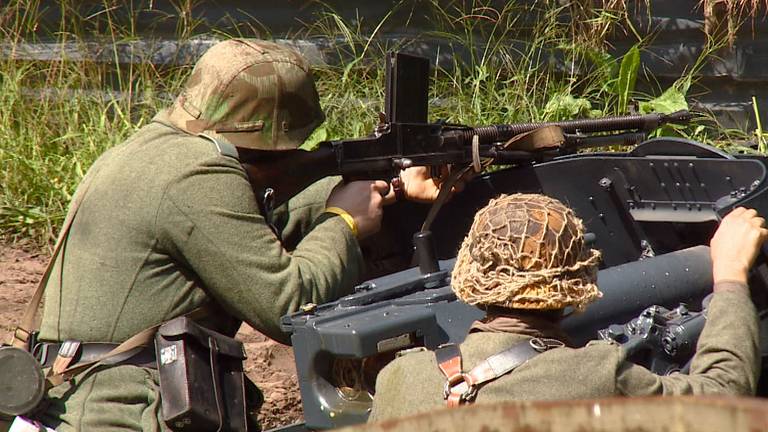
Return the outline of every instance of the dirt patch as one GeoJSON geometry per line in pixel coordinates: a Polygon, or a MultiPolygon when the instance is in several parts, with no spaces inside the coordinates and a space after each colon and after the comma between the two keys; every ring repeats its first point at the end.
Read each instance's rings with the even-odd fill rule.
{"type": "Polygon", "coordinates": [[[244,365],[245,371],[252,381],[257,384],[264,394],[265,402],[260,413],[261,428],[266,429],[295,423],[303,420],[303,415],[293,352],[291,347],[280,344],[270,339],[244,324],[237,335],[244,343],[248,358],[244,365]]]}
{"type": "MultiPolygon", "coordinates": [[[[243,366],[250,379],[260,387],[264,394],[265,402],[260,415],[262,428],[267,429],[301,421],[303,417],[293,356],[291,348],[273,341],[244,324],[237,337],[244,342],[248,358],[243,366]]],[[[0,336],[3,343],[9,340],[12,330],[18,322],[44,271],[49,256],[26,246],[0,244],[0,336]]]]}
{"type": "Polygon", "coordinates": [[[28,301],[31,297],[38,282],[44,272],[48,257],[38,252],[34,252],[21,246],[11,246],[0,244],[0,336],[3,343],[8,341],[15,326],[19,321],[28,301]]]}

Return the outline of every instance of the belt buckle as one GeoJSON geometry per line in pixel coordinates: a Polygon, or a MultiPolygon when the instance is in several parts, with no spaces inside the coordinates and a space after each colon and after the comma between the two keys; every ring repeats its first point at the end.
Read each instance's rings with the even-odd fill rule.
{"type": "Polygon", "coordinates": [[[470,402],[477,396],[477,386],[473,384],[470,376],[465,373],[461,373],[448,378],[445,382],[443,390],[444,398],[447,399],[454,391],[460,394],[460,403],[466,402],[470,402]]]}
{"type": "Polygon", "coordinates": [[[43,343],[37,343],[32,349],[31,353],[40,364],[44,366],[47,362],[49,354],[51,344],[42,342],[43,343]]]}
{"type": "Polygon", "coordinates": [[[544,352],[550,349],[563,347],[565,344],[561,341],[555,339],[535,337],[529,340],[530,346],[536,351],[540,353],[544,352]]]}

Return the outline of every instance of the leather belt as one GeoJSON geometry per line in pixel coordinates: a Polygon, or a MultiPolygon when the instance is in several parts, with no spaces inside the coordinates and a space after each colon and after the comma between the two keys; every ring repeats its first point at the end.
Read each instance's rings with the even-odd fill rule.
{"type": "MultiPolygon", "coordinates": [[[[155,351],[154,346],[140,346],[123,353],[108,357],[100,362],[104,365],[131,365],[150,368],[156,368],[155,351]]],[[[80,343],[70,365],[73,366],[79,363],[93,362],[98,360],[118,346],[120,344],[114,343],[88,342],[90,343],[80,343]]],[[[33,354],[41,364],[43,368],[51,367],[53,364],[61,347],[66,343],[47,343],[43,342],[36,345],[33,350],[33,354]]]]}

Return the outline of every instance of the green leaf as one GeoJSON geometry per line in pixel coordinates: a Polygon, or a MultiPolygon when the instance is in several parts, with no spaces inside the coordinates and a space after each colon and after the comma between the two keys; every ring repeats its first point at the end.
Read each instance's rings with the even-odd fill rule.
{"type": "Polygon", "coordinates": [[[570,94],[559,93],[555,95],[549,100],[544,109],[544,118],[552,120],[567,119],[571,119],[579,117],[588,117],[591,113],[592,109],[591,104],[587,99],[581,98],[575,98],[570,94]]]}
{"type": "Polygon", "coordinates": [[[640,103],[639,109],[642,114],[657,112],[669,114],[681,110],[688,110],[689,108],[686,98],[687,93],[692,83],[692,77],[688,75],[679,79],[668,89],[655,99],[640,103]]]}
{"type": "Polygon", "coordinates": [[[316,128],[310,136],[305,140],[303,144],[299,146],[300,150],[310,151],[314,150],[318,147],[320,143],[327,140],[328,134],[327,130],[324,124],[316,128]]]}
{"type": "MultiPolygon", "coordinates": [[[[669,114],[681,110],[688,110],[688,104],[685,97],[687,93],[675,85],[668,89],[660,96],[652,100],[640,103],[639,107],[641,114],[646,114],[654,112],[669,114]]],[[[683,86],[687,91],[687,86],[683,85],[683,86]]]]}
{"type": "Polygon", "coordinates": [[[637,78],[640,62],[640,53],[638,45],[634,45],[625,55],[622,59],[615,91],[618,97],[618,109],[620,113],[626,112],[629,99],[631,94],[634,90],[637,78]]]}
{"type": "Polygon", "coordinates": [[[345,83],[349,80],[349,76],[351,72],[353,69],[361,59],[362,58],[357,58],[355,59],[345,66],[341,81],[345,83]]]}

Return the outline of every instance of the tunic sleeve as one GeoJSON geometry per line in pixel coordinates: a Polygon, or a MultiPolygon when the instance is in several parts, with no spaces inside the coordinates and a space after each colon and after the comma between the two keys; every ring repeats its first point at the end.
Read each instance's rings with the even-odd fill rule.
{"type": "MultiPolygon", "coordinates": [[[[625,361],[620,367],[617,376],[617,391],[628,396],[667,395],[709,395],[718,394],[741,395],[754,395],[759,375],[760,359],[758,337],[758,322],[755,308],[745,289],[714,293],[707,311],[707,322],[699,339],[696,352],[688,375],[676,373],[666,376],[658,376],[644,368],[625,361]]],[[[734,282],[722,282],[730,284],[734,282]]]]}
{"type": "Polygon", "coordinates": [[[202,162],[170,184],[157,217],[156,228],[160,246],[190,270],[190,277],[198,280],[208,294],[230,313],[271,337],[280,340],[286,339],[279,327],[280,317],[309,302],[321,303],[333,300],[350,292],[362,272],[362,256],[356,239],[345,222],[338,217],[316,211],[302,213],[315,219],[308,224],[308,231],[289,253],[261,215],[246,175],[237,161],[219,155],[202,162]]]}

